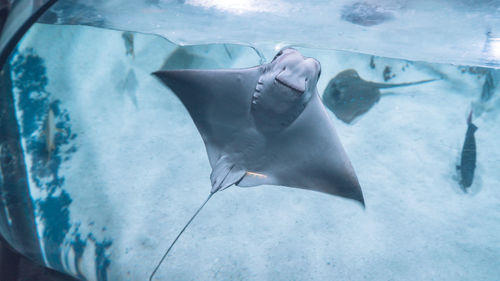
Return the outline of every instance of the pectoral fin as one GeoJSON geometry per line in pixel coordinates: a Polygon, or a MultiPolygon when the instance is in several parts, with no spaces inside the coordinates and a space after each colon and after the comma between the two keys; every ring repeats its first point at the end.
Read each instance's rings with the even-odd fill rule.
{"type": "Polygon", "coordinates": [[[211,174],[210,179],[211,177],[212,188],[211,193],[214,193],[220,190],[223,190],[234,184],[238,183],[245,175],[246,171],[242,169],[228,160],[227,156],[222,156],[216,163],[211,174]]]}

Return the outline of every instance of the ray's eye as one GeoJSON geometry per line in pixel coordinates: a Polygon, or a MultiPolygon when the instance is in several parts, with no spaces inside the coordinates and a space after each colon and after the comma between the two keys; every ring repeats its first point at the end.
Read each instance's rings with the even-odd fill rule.
{"type": "Polygon", "coordinates": [[[274,61],[280,56],[283,54],[283,50],[280,50],[275,56],[272,61],[274,61]]]}
{"type": "Polygon", "coordinates": [[[317,76],[317,79],[318,81],[321,75],[321,69],[320,69],[317,76]]]}

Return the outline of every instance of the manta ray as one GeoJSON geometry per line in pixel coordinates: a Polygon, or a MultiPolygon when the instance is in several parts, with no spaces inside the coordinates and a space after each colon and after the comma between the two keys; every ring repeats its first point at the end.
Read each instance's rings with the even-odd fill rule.
{"type": "Polygon", "coordinates": [[[204,142],[212,172],[210,178],[212,188],[209,196],[173,242],[152,274],[150,280],[178,238],[213,194],[234,185],[245,187],[261,185],[278,185],[313,190],[354,200],[364,205],[364,200],[358,180],[348,157],[342,146],[330,119],[319,97],[316,85],[321,71],[320,63],[316,59],[303,57],[297,50],[289,48],[279,52],[270,63],[245,69],[209,70],[165,70],[152,73],[179,98],[190,114],[204,142]]]}
{"type": "Polygon", "coordinates": [[[346,123],[350,123],[359,116],[369,111],[374,104],[378,102],[381,96],[380,89],[415,85],[438,80],[439,79],[431,79],[414,82],[394,84],[377,83],[363,80],[354,69],[348,69],[339,73],[333,78],[329,82],[322,97],[324,105],[328,108],[336,115],[336,117],[346,123]]]}
{"type": "Polygon", "coordinates": [[[342,7],[341,14],[341,19],[358,25],[365,26],[371,26],[380,24],[390,20],[394,18],[393,14],[390,10],[378,5],[372,4],[368,2],[356,2],[350,5],[346,5],[342,7]]]}

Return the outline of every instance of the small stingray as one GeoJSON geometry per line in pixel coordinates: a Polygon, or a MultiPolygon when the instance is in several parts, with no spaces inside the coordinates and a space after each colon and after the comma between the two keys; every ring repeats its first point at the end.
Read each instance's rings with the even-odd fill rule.
{"type": "Polygon", "coordinates": [[[313,58],[304,58],[296,49],[286,49],[279,52],[271,63],[245,69],[207,70],[169,70],[154,72],[156,76],[177,95],[187,109],[197,128],[205,144],[212,171],[211,176],[212,190],[206,200],[177,236],[151,275],[150,281],[178,238],[214,193],[234,185],[246,187],[268,184],[300,188],[318,191],[354,200],[364,205],[363,195],[355,173],[337,135],[330,119],[319,97],[316,87],[320,72],[320,63],[313,58]]]}
{"type": "Polygon", "coordinates": [[[349,69],[341,72],[331,79],[325,90],[322,98],[325,106],[331,110],[336,116],[338,118],[346,123],[350,123],[357,117],[369,111],[369,110],[374,104],[378,102],[381,96],[380,89],[415,85],[438,80],[439,79],[431,79],[414,82],[394,84],[377,83],[363,80],[354,69],[349,69]]]}
{"type": "Polygon", "coordinates": [[[375,25],[380,24],[389,20],[393,19],[393,14],[389,11],[380,6],[371,4],[366,2],[356,2],[355,4],[349,5],[344,6],[341,12],[341,18],[346,21],[359,25],[364,26],[371,26],[375,25]]]}

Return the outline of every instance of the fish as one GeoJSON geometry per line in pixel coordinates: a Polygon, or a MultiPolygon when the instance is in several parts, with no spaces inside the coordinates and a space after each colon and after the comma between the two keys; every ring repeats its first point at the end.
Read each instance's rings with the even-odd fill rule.
{"type": "Polygon", "coordinates": [[[369,111],[379,100],[381,96],[380,89],[416,85],[431,82],[439,79],[430,79],[414,82],[403,83],[395,84],[377,83],[363,80],[354,69],[348,69],[339,73],[333,78],[329,82],[323,93],[322,99],[325,106],[334,113],[337,118],[344,122],[349,124],[358,117],[369,111]]]}
{"type": "Polygon", "coordinates": [[[317,84],[321,70],[320,63],[316,59],[303,57],[296,49],[289,48],[279,51],[270,63],[244,69],[195,70],[191,69],[157,71],[152,73],[179,98],[190,114],[205,144],[212,172],[210,178],[212,188],[208,197],[172,243],[151,275],[150,280],[179,237],[212,195],[231,186],[249,187],[267,184],[299,188],[321,192],[353,200],[365,206],[362,190],[352,165],[337,135],[332,122],[320,99],[317,89],[317,84]]]}
{"type": "Polygon", "coordinates": [[[476,165],[476,146],[475,135],[474,135],[478,128],[472,122],[472,109],[467,118],[467,129],[464,142],[461,153],[461,157],[460,164],[457,168],[460,172],[460,184],[465,192],[470,186],[471,186],[473,182],[476,165]]]}
{"type": "Polygon", "coordinates": [[[135,58],[134,47],[134,35],[133,33],[129,31],[126,31],[122,33],[122,37],[124,41],[126,51],[126,55],[129,55],[133,57],[131,58],[135,58]]]}

